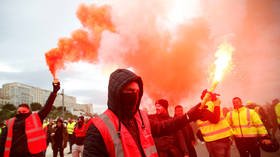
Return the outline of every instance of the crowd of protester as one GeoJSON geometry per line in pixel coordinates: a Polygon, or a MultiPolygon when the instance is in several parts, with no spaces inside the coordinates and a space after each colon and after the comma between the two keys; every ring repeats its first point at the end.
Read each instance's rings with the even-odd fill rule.
{"type": "Polygon", "coordinates": [[[127,157],[131,156],[140,157],[197,157],[196,146],[198,142],[197,138],[204,143],[210,157],[231,157],[231,146],[235,145],[239,153],[240,157],[261,157],[261,150],[274,153],[279,150],[279,145],[276,136],[277,129],[280,129],[280,104],[279,99],[273,99],[270,104],[261,105],[251,101],[243,102],[242,98],[238,96],[233,96],[231,107],[222,107],[224,105],[218,94],[204,90],[201,95],[201,101],[186,112],[184,106],[185,105],[169,104],[168,100],[161,98],[155,101],[154,105],[156,113],[150,114],[140,109],[140,105],[143,93],[143,83],[141,77],[130,71],[125,69],[118,69],[110,75],[108,90],[108,108],[104,113],[87,118],[80,116],[76,119],[69,118],[68,120],[64,120],[60,117],[54,119],[45,119],[52,108],[53,103],[60,88],[60,82],[53,83],[53,89],[46,103],[40,111],[32,113],[27,103],[18,106],[16,116],[11,118],[0,124],[0,157],[45,157],[48,145],[52,145],[53,157],[63,157],[65,148],[69,145],[69,153],[74,157],[117,157],[122,156],[127,157]],[[174,109],[174,116],[169,113],[169,108],[174,109]]]}

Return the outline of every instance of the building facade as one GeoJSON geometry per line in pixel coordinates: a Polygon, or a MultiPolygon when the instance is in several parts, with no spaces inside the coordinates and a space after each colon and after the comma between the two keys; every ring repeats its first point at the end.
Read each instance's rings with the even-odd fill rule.
{"type": "MultiPolygon", "coordinates": [[[[20,104],[25,103],[29,104],[34,103],[34,102],[39,103],[43,106],[45,103],[51,91],[35,87],[20,83],[16,82],[12,83],[3,84],[1,92],[2,96],[2,101],[8,101],[8,102],[17,106],[20,104]]],[[[64,104],[63,101],[63,94],[59,93],[54,103],[54,106],[58,107],[59,106],[65,106],[67,110],[73,108],[76,104],[76,98],[72,96],[70,96],[64,95],[64,104]]]]}
{"type": "Polygon", "coordinates": [[[75,115],[79,116],[80,115],[87,116],[89,112],[90,113],[93,113],[93,109],[92,104],[77,104],[74,106],[73,107],[70,112],[74,114],[75,115]]]}

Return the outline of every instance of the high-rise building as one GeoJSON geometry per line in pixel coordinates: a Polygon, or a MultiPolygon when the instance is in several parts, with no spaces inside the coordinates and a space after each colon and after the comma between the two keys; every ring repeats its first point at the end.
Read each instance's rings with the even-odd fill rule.
{"type": "MultiPolygon", "coordinates": [[[[12,83],[3,84],[2,93],[3,99],[5,100],[9,100],[9,103],[13,104],[17,106],[22,103],[25,103],[30,104],[34,102],[39,103],[43,106],[45,103],[51,91],[35,87],[20,83],[16,82],[12,83]]],[[[64,95],[64,105],[66,109],[71,108],[76,105],[76,98],[72,96],[70,96],[64,95]]],[[[62,98],[62,94],[58,93],[57,97],[54,103],[54,106],[58,107],[63,105],[62,98]]]]}

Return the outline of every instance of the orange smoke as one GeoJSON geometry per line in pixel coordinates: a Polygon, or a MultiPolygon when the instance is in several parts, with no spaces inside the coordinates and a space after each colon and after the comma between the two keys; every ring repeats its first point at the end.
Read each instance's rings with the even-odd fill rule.
{"type": "Polygon", "coordinates": [[[207,55],[203,45],[209,43],[208,38],[209,34],[206,23],[202,20],[194,20],[191,24],[185,25],[178,29],[178,33],[171,35],[177,36],[177,40],[172,43],[170,39],[155,33],[148,38],[144,37],[140,37],[139,49],[137,52],[126,54],[125,59],[127,65],[133,65],[137,72],[143,79],[145,87],[145,92],[154,100],[161,98],[167,99],[172,106],[178,105],[183,99],[188,97],[195,88],[197,88],[201,81],[206,80],[206,76],[204,76],[205,66],[202,62],[204,61],[207,55]]]}
{"type": "MultiPolygon", "coordinates": [[[[189,20],[187,24],[182,23],[177,27],[175,31],[171,31],[164,29],[164,25],[159,25],[158,21],[162,10],[153,6],[149,8],[136,7],[129,10],[130,15],[125,12],[118,14],[111,13],[109,7],[105,6],[101,7],[81,5],[77,13],[78,17],[83,25],[86,29],[77,30],[72,34],[71,38],[64,38],[59,40],[58,47],[53,49],[46,53],[46,59],[50,70],[54,77],[57,70],[64,68],[65,62],[74,62],[81,61],[96,62],[98,57],[103,53],[107,53],[108,58],[104,59],[108,64],[113,62],[123,68],[131,67],[143,78],[145,91],[153,100],[161,98],[165,98],[170,102],[171,106],[179,104],[183,98],[187,98],[192,91],[203,81],[207,79],[207,75],[203,73],[207,69],[203,63],[207,57],[207,53],[210,46],[208,26],[204,19],[198,18],[194,20],[189,20]],[[113,24],[111,21],[111,16],[115,16],[113,24]],[[107,30],[111,33],[101,34],[107,30]],[[113,52],[102,52],[105,49],[113,52]],[[114,40],[110,40],[113,36],[117,36],[114,40]],[[117,26],[119,32],[114,32],[117,26]],[[112,43],[103,45],[108,42],[112,43]],[[155,15],[157,11],[159,15],[155,15]]],[[[149,4],[151,1],[144,1],[149,4]]],[[[163,2],[158,1],[159,5],[163,2]]]]}
{"type": "Polygon", "coordinates": [[[77,16],[85,29],[81,29],[77,30],[72,33],[71,38],[63,38],[58,41],[58,47],[52,49],[45,54],[46,59],[49,69],[55,79],[57,70],[64,68],[66,62],[76,62],[81,60],[91,62],[97,61],[97,51],[99,47],[101,37],[101,33],[105,30],[114,31],[114,27],[111,21],[110,12],[110,8],[107,6],[96,7],[95,5],[87,6],[82,4],[77,11],[77,16]]]}

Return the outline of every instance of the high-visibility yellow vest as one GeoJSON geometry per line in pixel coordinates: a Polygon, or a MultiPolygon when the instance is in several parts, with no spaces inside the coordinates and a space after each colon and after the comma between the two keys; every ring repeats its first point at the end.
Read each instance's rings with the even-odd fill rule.
{"type": "Polygon", "coordinates": [[[49,123],[50,122],[43,122],[43,128],[46,128],[49,123]]]}
{"type": "MultiPolygon", "coordinates": [[[[211,121],[205,121],[197,120],[197,124],[199,127],[203,136],[203,139],[207,142],[215,141],[220,139],[232,136],[232,131],[228,123],[222,113],[222,110],[221,110],[219,122],[215,124],[210,122],[211,121]]],[[[214,103],[210,101],[205,104],[208,106],[208,110],[212,112],[214,111],[214,103]]]]}
{"type": "Polygon", "coordinates": [[[235,109],[227,114],[226,118],[232,128],[234,136],[237,137],[251,137],[264,136],[268,135],[267,131],[260,118],[258,114],[255,110],[249,109],[243,106],[244,107],[238,108],[240,109],[235,109]]]}
{"type": "Polygon", "coordinates": [[[275,105],[274,109],[277,117],[277,121],[280,126],[280,101],[279,103],[275,105]]]}
{"type": "Polygon", "coordinates": [[[68,123],[67,126],[67,133],[69,134],[73,134],[75,125],[77,123],[73,122],[72,123],[68,123]]]}

